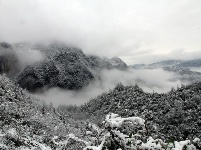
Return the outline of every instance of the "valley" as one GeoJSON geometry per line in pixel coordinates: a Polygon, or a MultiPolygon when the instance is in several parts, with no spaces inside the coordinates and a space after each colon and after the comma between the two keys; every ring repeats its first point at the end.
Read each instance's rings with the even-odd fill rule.
{"type": "MultiPolygon", "coordinates": [[[[1,126],[0,131],[0,149],[40,149],[44,150],[57,149],[89,149],[94,150],[101,146],[112,150],[120,148],[125,150],[129,147],[135,149],[139,148],[144,149],[149,148],[149,143],[145,140],[149,139],[154,143],[154,139],[161,139],[161,145],[153,144],[153,147],[159,147],[163,150],[168,148],[168,140],[174,144],[178,141],[186,142],[186,147],[193,149],[201,149],[200,139],[201,135],[200,130],[201,120],[200,116],[201,108],[201,103],[200,99],[201,85],[200,79],[201,75],[196,69],[190,70],[194,67],[199,68],[200,66],[199,60],[184,61],[172,60],[164,61],[148,65],[135,65],[129,66],[119,58],[115,57],[111,59],[85,55],[81,49],[69,47],[62,43],[57,42],[45,44],[36,44],[32,45],[24,44],[18,44],[12,45],[5,42],[1,44],[1,52],[6,51],[0,56],[1,75],[0,86],[1,108],[0,122],[1,126]],[[18,52],[20,48],[25,52],[37,53],[41,55],[41,59],[34,61],[30,61],[29,65],[24,65],[23,61],[18,52]],[[122,119],[122,123],[117,126],[119,119],[122,119]],[[142,144],[140,145],[136,140],[138,139],[142,144]],[[16,64],[15,68],[10,64],[16,64]],[[135,137],[139,133],[139,138],[135,137]],[[125,138],[126,136],[130,142],[125,138]]],[[[170,144],[169,149],[174,148],[170,144]]]]}

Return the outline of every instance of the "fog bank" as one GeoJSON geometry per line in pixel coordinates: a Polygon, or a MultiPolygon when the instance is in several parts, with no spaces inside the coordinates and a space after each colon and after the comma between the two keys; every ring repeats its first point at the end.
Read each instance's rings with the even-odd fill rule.
{"type": "Polygon", "coordinates": [[[26,66],[31,65],[44,60],[45,56],[42,54],[40,50],[27,48],[17,48],[19,49],[14,49],[14,51],[15,51],[21,66],[20,66],[22,69],[23,70],[26,66]]]}
{"type": "Polygon", "coordinates": [[[43,99],[48,103],[52,102],[54,104],[53,105],[57,106],[61,104],[68,104],[66,105],[73,104],[80,105],[86,103],[89,99],[94,98],[100,94],[104,92],[107,92],[115,87],[117,83],[121,83],[126,86],[138,84],[145,92],[153,92],[153,90],[156,92],[160,93],[169,92],[172,87],[176,88],[176,87],[181,85],[181,81],[177,80],[178,75],[177,74],[168,72],[161,69],[148,70],[144,69],[142,70],[130,70],[126,71],[114,70],[104,70],[100,73],[101,79],[102,80],[97,80],[90,84],[86,87],[81,90],[77,91],[73,91],[65,90],[58,88],[52,88],[48,90],[44,93],[39,95],[39,97],[43,99]]]}

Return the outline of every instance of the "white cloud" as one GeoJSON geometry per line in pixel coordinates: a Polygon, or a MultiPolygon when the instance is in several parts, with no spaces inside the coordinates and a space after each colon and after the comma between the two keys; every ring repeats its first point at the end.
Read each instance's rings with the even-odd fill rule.
{"type": "MultiPolygon", "coordinates": [[[[87,53],[91,53],[109,57],[118,56],[122,58],[130,64],[135,63],[142,63],[141,59],[148,59],[153,55],[154,62],[159,59],[154,59],[155,53],[168,53],[173,50],[178,49],[185,49],[188,53],[199,51],[201,46],[201,0],[160,0],[162,1],[154,0],[101,0],[31,0],[22,0],[18,1],[14,0],[0,0],[0,41],[16,42],[23,41],[35,41],[56,39],[71,43],[82,48],[87,53]],[[143,55],[135,55],[142,52],[148,52],[149,56],[143,55]]],[[[176,56],[179,60],[180,55],[176,56]]]]}
{"type": "Polygon", "coordinates": [[[32,49],[22,49],[18,48],[20,49],[15,50],[17,49],[14,49],[18,58],[18,61],[19,59],[21,69],[24,69],[26,66],[31,65],[38,62],[43,61],[45,58],[43,54],[42,54],[40,50],[32,49]]]}
{"type": "Polygon", "coordinates": [[[177,88],[176,87],[181,85],[181,81],[177,80],[178,75],[177,74],[164,71],[161,69],[157,69],[153,70],[130,70],[126,71],[114,70],[105,70],[100,73],[101,79],[94,82],[85,87],[81,90],[75,91],[66,90],[57,88],[53,88],[48,90],[42,94],[38,95],[47,102],[52,102],[56,107],[60,104],[74,104],[78,105],[83,104],[89,100],[89,99],[94,98],[104,92],[108,92],[109,90],[114,88],[117,84],[121,82],[124,86],[135,85],[136,83],[146,92],[150,92],[152,93],[153,91],[161,93],[170,91],[171,87],[177,88]]]}

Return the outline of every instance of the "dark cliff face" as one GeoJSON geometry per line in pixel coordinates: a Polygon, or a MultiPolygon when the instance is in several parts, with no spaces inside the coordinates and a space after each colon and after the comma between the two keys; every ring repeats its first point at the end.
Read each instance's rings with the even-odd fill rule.
{"type": "Polygon", "coordinates": [[[5,42],[1,42],[3,43],[0,43],[0,74],[4,74],[3,73],[7,74],[7,76],[12,77],[16,74],[19,68],[18,60],[16,55],[14,51],[13,50],[11,45],[5,42]]]}

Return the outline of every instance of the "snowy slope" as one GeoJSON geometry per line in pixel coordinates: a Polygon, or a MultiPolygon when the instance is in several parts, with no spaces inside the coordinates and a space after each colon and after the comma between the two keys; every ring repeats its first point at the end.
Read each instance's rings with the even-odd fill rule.
{"type": "MultiPolygon", "coordinates": [[[[67,45],[57,42],[54,42],[46,44],[38,44],[32,45],[30,49],[36,49],[41,51],[45,55],[45,59],[39,62],[32,65],[27,66],[17,78],[16,80],[21,87],[25,88],[30,91],[35,91],[41,88],[46,87],[46,88],[53,87],[58,87],[73,90],[79,89],[89,84],[94,78],[98,78],[98,72],[104,69],[114,69],[112,68],[121,69],[127,69],[127,66],[121,59],[117,58],[108,59],[106,58],[101,58],[97,56],[89,56],[85,55],[81,49],[65,46],[67,45]]],[[[20,48],[24,47],[21,43],[20,48]]]]}

